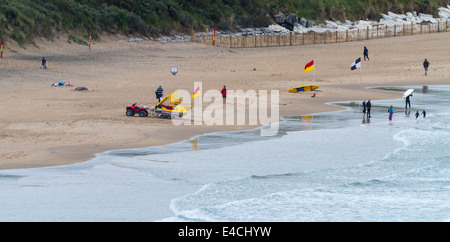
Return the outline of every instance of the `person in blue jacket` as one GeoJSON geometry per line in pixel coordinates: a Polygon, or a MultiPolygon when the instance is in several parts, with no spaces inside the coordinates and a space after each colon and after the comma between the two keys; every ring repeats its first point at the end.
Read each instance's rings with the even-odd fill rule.
{"type": "Polygon", "coordinates": [[[393,106],[391,105],[388,110],[389,116],[389,120],[392,121],[393,113],[393,106]]]}
{"type": "Polygon", "coordinates": [[[160,85],[155,92],[156,96],[156,98],[159,102],[162,97],[163,95],[163,88],[160,86],[162,85],[160,85]]]}
{"type": "Polygon", "coordinates": [[[368,59],[369,61],[368,50],[365,46],[363,52],[364,57],[364,61],[365,61],[367,57],[367,61],[368,59]]]}

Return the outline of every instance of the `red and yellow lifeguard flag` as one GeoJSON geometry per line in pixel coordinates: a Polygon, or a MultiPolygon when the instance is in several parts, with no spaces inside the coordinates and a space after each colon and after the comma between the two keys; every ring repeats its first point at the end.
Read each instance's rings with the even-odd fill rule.
{"type": "Polygon", "coordinates": [[[305,65],[304,72],[308,72],[314,69],[314,62],[313,60],[311,61],[305,65]]]}
{"type": "Polygon", "coordinates": [[[198,97],[200,94],[200,87],[198,86],[195,90],[192,95],[192,98],[198,97]]]}

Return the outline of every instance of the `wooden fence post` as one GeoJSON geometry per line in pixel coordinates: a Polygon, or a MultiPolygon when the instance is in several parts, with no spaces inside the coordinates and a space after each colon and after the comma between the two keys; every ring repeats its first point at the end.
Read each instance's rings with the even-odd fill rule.
{"type": "Polygon", "coordinates": [[[289,45],[292,46],[292,31],[290,31],[290,34],[289,45]]]}
{"type": "Polygon", "coordinates": [[[348,28],[346,31],[346,42],[348,42],[348,28]]]}
{"type": "Polygon", "coordinates": [[[191,42],[196,42],[196,40],[195,31],[192,31],[191,34],[191,42]]]}
{"type": "Polygon", "coordinates": [[[369,26],[367,26],[367,28],[366,32],[367,30],[366,35],[366,39],[369,40],[369,26]]]}
{"type": "Polygon", "coordinates": [[[232,36],[231,34],[229,38],[230,44],[230,48],[232,48],[232,36]]]}
{"type": "Polygon", "coordinates": [[[336,31],[335,34],[336,40],[336,44],[338,41],[338,31],[336,31]]]}
{"type": "Polygon", "coordinates": [[[428,23],[428,33],[431,33],[431,25],[432,24],[428,23]]]}

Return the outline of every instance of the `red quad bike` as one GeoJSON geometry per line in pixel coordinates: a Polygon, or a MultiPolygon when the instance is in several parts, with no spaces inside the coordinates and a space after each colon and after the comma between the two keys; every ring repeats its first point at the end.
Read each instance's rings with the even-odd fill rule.
{"type": "Polygon", "coordinates": [[[144,105],[145,106],[141,107],[136,106],[136,103],[132,104],[134,105],[128,106],[126,108],[126,115],[129,116],[133,116],[137,113],[138,113],[140,117],[146,117],[148,116],[148,112],[149,108],[144,105]]]}

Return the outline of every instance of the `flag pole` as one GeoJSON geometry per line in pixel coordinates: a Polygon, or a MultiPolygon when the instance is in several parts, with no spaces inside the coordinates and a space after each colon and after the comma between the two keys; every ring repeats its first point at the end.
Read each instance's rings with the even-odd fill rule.
{"type": "MultiPolygon", "coordinates": [[[[315,73],[315,70],[316,69],[314,65],[314,83],[316,83],[316,73],[315,73]]],[[[314,64],[315,65],[315,64],[314,64]]]]}

